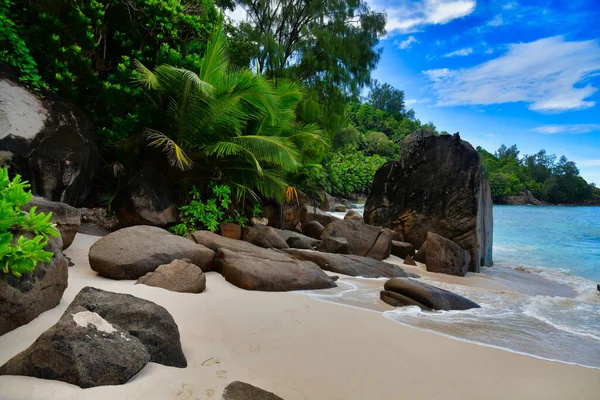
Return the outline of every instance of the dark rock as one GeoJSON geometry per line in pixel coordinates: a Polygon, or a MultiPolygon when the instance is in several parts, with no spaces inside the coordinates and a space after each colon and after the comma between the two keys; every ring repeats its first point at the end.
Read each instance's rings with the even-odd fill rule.
{"type": "Polygon", "coordinates": [[[289,249],[286,252],[301,260],[314,262],[324,270],[351,276],[360,276],[369,278],[392,277],[418,277],[417,275],[407,273],[401,268],[395,265],[376,260],[371,258],[352,255],[335,254],[331,254],[307,250],[289,249]]]}
{"type": "MultiPolygon", "coordinates": [[[[411,300],[411,304],[404,305],[418,305],[424,309],[441,310],[465,310],[473,308],[479,308],[479,305],[459,295],[412,279],[400,278],[392,278],[385,283],[384,287],[385,291],[397,293],[411,300]]],[[[392,296],[386,293],[386,298],[394,299],[395,303],[390,305],[398,306],[403,299],[397,296],[392,296]]]]}
{"type": "Polygon", "coordinates": [[[396,292],[384,290],[380,292],[380,299],[386,303],[392,306],[396,307],[417,306],[426,311],[432,311],[431,309],[416,301],[408,297],[396,292]]]}
{"type": "MultiPolygon", "coordinates": [[[[289,238],[293,237],[304,242],[309,244],[313,248],[317,247],[321,242],[320,237],[319,239],[315,239],[311,237],[302,234],[294,231],[286,230],[276,229],[277,233],[284,239],[289,246],[293,248],[293,246],[289,245],[289,238]]],[[[298,243],[300,242],[295,242],[298,243]]]]}
{"type": "Polygon", "coordinates": [[[335,204],[334,209],[335,212],[346,212],[347,210],[346,206],[343,204],[335,204]]]}
{"type": "Polygon", "coordinates": [[[311,221],[302,225],[302,230],[303,234],[307,236],[317,240],[321,238],[321,235],[325,228],[324,227],[320,222],[316,221],[311,221]]]}
{"type": "Polygon", "coordinates": [[[220,232],[222,236],[232,239],[237,240],[241,240],[242,236],[242,228],[239,224],[231,223],[221,223],[220,226],[220,232]]]}
{"type": "Polygon", "coordinates": [[[287,245],[291,248],[300,249],[304,249],[313,250],[314,248],[309,242],[304,239],[300,237],[292,236],[290,236],[286,241],[287,245]]]}
{"type": "Polygon", "coordinates": [[[355,255],[371,257],[380,260],[388,258],[391,250],[391,235],[389,231],[385,232],[382,228],[368,225],[363,222],[351,220],[337,220],[327,225],[321,236],[324,241],[328,238],[343,238],[347,239],[349,246],[349,253],[355,255]]]}
{"type": "Polygon", "coordinates": [[[365,207],[365,219],[369,224],[382,226],[402,233],[403,240],[419,248],[426,239],[428,231],[435,232],[455,242],[470,253],[471,259],[469,270],[478,273],[480,265],[491,266],[492,228],[492,205],[489,185],[483,176],[481,164],[478,153],[469,143],[461,140],[458,134],[452,136],[417,133],[409,136],[402,142],[400,160],[386,163],[376,174],[365,207]]]}
{"type": "Polygon", "coordinates": [[[119,219],[114,215],[108,215],[106,208],[80,208],[81,219],[82,227],[88,225],[95,225],[103,228],[103,232],[107,233],[100,235],[96,234],[96,236],[104,236],[109,233],[117,229],[119,225],[119,219]]]}
{"type": "Polygon", "coordinates": [[[238,381],[234,381],[225,388],[222,396],[222,400],[283,400],[282,398],[272,393],[246,383],[238,381]]]}
{"type": "Polygon", "coordinates": [[[96,241],[89,250],[89,260],[91,268],[103,276],[115,279],[137,279],[147,273],[155,270],[159,265],[167,264],[176,259],[186,258],[199,267],[204,271],[210,270],[214,256],[214,252],[189,240],[172,234],[161,228],[149,226],[134,226],[116,231],[96,241]]]}
{"type": "Polygon", "coordinates": [[[312,221],[318,221],[322,226],[326,226],[330,223],[337,219],[333,216],[315,207],[307,205],[300,206],[299,215],[300,221],[303,226],[308,223],[312,221]]]}
{"type": "Polygon", "coordinates": [[[176,292],[195,293],[200,293],[204,291],[206,286],[206,277],[200,268],[192,263],[187,259],[179,259],[173,261],[169,264],[159,266],[154,272],[150,272],[138,279],[136,283],[144,284],[150,286],[158,287],[176,292]]]}
{"type": "Polygon", "coordinates": [[[357,211],[353,210],[349,210],[344,217],[344,220],[354,220],[364,222],[363,216],[360,215],[357,211]]]}
{"type": "Polygon", "coordinates": [[[330,275],[330,277],[334,282],[339,280],[339,276],[335,275],[330,275]]]}
{"type": "MultiPolygon", "coordinates": [[[[54,253],[50,263],[38,263],[35,269],[31,274],[26,274],[16,278],[11,272],[7,274],[0,272],[0,336],[20,326],[28,323],[42,313],[53,308],[59,304],[63,294],[68,285],[68,262],[62,252],[62,240],[58,238],[51,238],[45,250],[54,253]]],[[[22,234],[14,232],[13,236],[18,237],[22,234]]]]}
{"type": "Polygon", "coordinates": [[[34,196],[29,203],[21,207],[23,211],[28,211],[35,206],[37,212],[43,212],[47,214],[52,211],[52,216],[51,221],[55,224],[61,235],[63,243],[63,250],[69,247],[72,243],[81,226],[81,215],[78,209],[64,203],[50,201],[42,197],[34,196]]]}
{"type": "Polygon", "coordinates": [[[320,252],[340,254],[349,254],[349,244],[347,239],[342,237],[325,237],[321,242],[318,248],[320,252]]]}
{"type": "Polygon", "coordinates": [[[136,174],[131,178],[116,201],[117,216],[121,227],[125,227],[137,225],[149,225],[163,227],[177,221],[178,215],[177,197],[174,192],[169,181],[160,170],[151,165],[147,164],[136,174]]]}
{"type": "Polygon", "coordinates": [[[87,117],[71,103],[50,92],[43,92],[44,98],[28,91],[19,81],[17,75],[4,64],[0,64],[0,153],[2,153],[2,167],[7,167],[11,175],[18,174],[31,183],[31,189],[34,194],[53,201],[79,206],[85,201],[90,191],[98,165],[99,157],[94,128],[87,117]]]}
{"type": "Polygon", "coordinates": [[[243,240],[264,248],[270,248],[283,249],[290,248],[287,244],[274,228],[267,226],[255,226],[244,229],[243,236],[243,240]]]}
{"type": "Polygon", "coordinates": [[[422,263],[426,263],[426,255],[427,241],[425,241],[421,246],[415,255],[413,259],[418,262],[422,263]]]}
{"type": "Polygon", "coordinates": [[[393,240],[392,243],[391,254],[404,259],[409,256],[414,256],[415,254],[414,246],[410,243],[397,241],[393,240]]]}
{"type": "Polygon", "coordinates": [[[453,275],[464,276],[468,271],[468,267],[470,259],[470,255],[457,244],[434,233],[428,232],[427,239],[427,261],[426,263],[427,271],[434,272],[438,272],[453,275]]]}
{"type": "Polygon", "coordinates": [[[412,256],[408,256],[403,260],[403,264],[413,266],[417,266],[417,265],[412,256]]]}
{"type": "Polygon", "coordinates": [[[260,253],[243,252],[241,251],[235,252],[222,248],[217,252],[221,268],[221,272],[227,281],[238,287],[248,290],[275,291],[309,290],[314,289],[323,289],[337,286],[317,265],[311,262],[297,260],[287,254],[273,250],[264,250],[260,253]]]}

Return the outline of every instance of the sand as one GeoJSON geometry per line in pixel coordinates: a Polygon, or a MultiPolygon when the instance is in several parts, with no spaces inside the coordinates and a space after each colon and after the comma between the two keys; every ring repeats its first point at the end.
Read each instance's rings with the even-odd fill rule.
{"type": "MultiPolygon", "coordinates": [[[[88,267],[87,252],[96,237],[79,234],[67,252],[76,265],[70,268],[69,286],[59,306],[43,314],[30,323],[0,337],[0,365],[26,348],[45,330],[56,323],[70,302],[82,287],[91,286],[116,292],[127,293],[153,301],[163,306],[172,314],[180,329],[182,344],[189,366],[181,369],[150,363],[126,385],[82,389],[65,383],[26,377],[0,376],[0,400],[41,399],[145,399],[220,399],[224,387],[232,381],[241,380],[274,392],[286,400],[307,399],[555,399],[598,399],[600,395],[600,370],[548,361],[464,342],[398,324],[383,317],[381,313],[321,302],[303,294],[254,292],[241,290],[229,284],[218,273],[207,273],[207,291],[200,294],[181,294],[143,285],[134,285],[132,281],[114,281],[99,277],[88,267]]],[[[476,285],[495,284],[473,275],[467,282],[476,285]]]]}

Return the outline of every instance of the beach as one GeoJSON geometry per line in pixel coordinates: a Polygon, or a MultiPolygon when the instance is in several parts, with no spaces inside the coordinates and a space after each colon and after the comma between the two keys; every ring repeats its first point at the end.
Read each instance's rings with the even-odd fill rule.
{"type": "MultiPolygon", "coordinates": [[[[172,314],[179,327],[183,349],[188,361],[188,368],[182,369],[150,363],[127,384],[83,389],[61,382],[14,376],[0,376],[0,397],[4,400],[39,399],[220,399],[224,387],[233,381],[240,380],[272,392],[286,399],[391,399],[409,396],[416,399],[596,399],[600,390],[600,370],[541,359],[466,342],[396,323],[378,312],[318,300],[305,293],[277,293],[244,291],[229,284],[216,272],[207,273],[207,290],[200,294],[182,294],[143,285],[134,285],[134,281],[115,281],[100,277],[88,267],[87,250],[97,237],[79,234],[66,253],[76,265],[69,269],[69,285],[59,306],[41,315],[30,323],[0,337],[0,364],[26,348],[43,332],[55,323],[82,287],[91,286],[111,291],[130,294],[156,302],[172,314]]],[[[462,283],[502,291],[501,285],[483,276],[469,276],[462,283]]],[[[393,309],[381,303],[382,311],[393,309]]]]}

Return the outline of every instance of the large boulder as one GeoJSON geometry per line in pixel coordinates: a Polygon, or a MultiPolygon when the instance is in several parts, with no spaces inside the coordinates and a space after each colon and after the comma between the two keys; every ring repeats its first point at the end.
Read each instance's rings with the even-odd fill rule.
{"type": "Polygon", "coordinates": [[[427,245],[426,250],[427,257],[426,264],[427,271],[434,272],[438,272],[453,275],[464,276],[468,270],[470,258],[470,254],[463,249],[457,244],[434,233],[428,232],[426,241],[427,245]]]}
{"type": "Polygon", "coordinates": [[[313,248],[317,247],[321,243],[320,238],[318,239],[313,238],[294,231],[288,230],[276,229],[277,233],[288,243],[289,247],[295,248],[294,246],[290,245],[289,240],[291,238],[295,238],[309,245],[313,248]]]}
{"type": "Polygon", "coordinates": [[[116,201],[116,214],[119,220],[121,227],[125,227],[137,225],[149,225],[163,227],[177,221],[178,215],[177,197],[174,192],[171,184],[162,171],[151,165],[146,164],[139,172],[132,176],[123,189],[116,201]]]}
{"type": "Polygon", "coordinates": [[[343,204],[338,204],[340,203],[336,204],[335,203],[334,210],[336,212],[346,212],[347,210],[346,206],[343,204]]]}
{"type": "Polygon", "coordinates": [[[286,240],[286,244],[290,247],[288,248],[304,249],[313,250],[314,248],[309,242],[300,237],[292,236],[291,236],[286,240]]]}
{"type": "Polygon", "coordinates": [[[285,249],[289,247],[284,239],[277,233],[276,229],[268,226],[252,226],[245,229],[243,233],[243,240],[264,248],[268,248],[285,249]]]}
{"type": "Polygon", "coordinates": [[[318,247],[318,251],[327,253],[344,254],[350,254],[349,248],[349,244],[347,239],[343,237],[325,237],[321,242],[318,247]]]}
{"type": "Polygon", "coordinates": [[[302,225],[302,230],[303,234],[314,239],[320,239],[321,235],[325,228],[324,227],[321,223],[315,220],[313,220],[302,225]]]}
{"type": "Polygon", "coordinates": [[[138,279],[136,283],[144,284],[150,286],[158,287],[176,292],[191,293],[200,293],[204,291],[206,286],[206,277],[201,268],[193,264],[187,259],[179,259],[164,265],[160,265],[154,272],[150,272],[138,279]]]}
{"type": "Polygon", "coordinates": [[[351,276],[359,276],[368,278],[395,277],[419,277],[414,274],[407,273],[401,268],[395,265],[376,260],[371,258],[352,255],[336,254],[331,254],[308,250],[292,249],[288,249],[286,252],[301,260],[314,262],[324,270],[351,276]]]}
{"type": "MultiPolygon", "coordinates": [[[[62,238],[51,238],[45,250],[55,253],[49,263],[38,263],[35,269],[31,274],[27,274],[17,277],[12,274],[0,272],[0,336],[20,326],[28,323],[42,313],[53,308],[59,304],[63,294],[68,285],[68,262],[62,252],[62,238]]],[[[14,233],[16,238],[20,233],[14,233]]]]}
{"type": "Polygon", "coordinates": [[[480,306],[472,301],[454,293],[412,279],[400,278],[393,278],[384,283],[384,291],[381,292],[381,299],[390,305],[399,307],[416,305],[425,310],[465,310],[473,308],[479,308],[480,306]]]}
{"type": "Polygon", "coordinates": [[[458,134],[435,136],[430,133],[418,133],[408,136],[401,145],[400,161],[386,163],[376,174],[365,207],[364,216],[367,223],[392,229],[401,233],[403,240],[419,248],[426,239],[428,231],[432,231],[455,242],[470,253],[471,259],[469,266],[469,271],[478,272],[480,265],[491,266],[492,230],[492,204],[489,185],[483,176],[481,163],[477,151],[468,143],[461,140],[458,134]]]}
{"type": "Polygon", "coordinates": [[[310,290],[336,287],[335,282],[317,265],[311,262],[301,261],[287,254],[272,250],[264,250],[260,253],[239,251],[235,252],[221,247],[218,253],[218,259],[221,267],[220,271],[227,281],[238,287],[248,290],[275,291],[310,290]]]}
{"type": "Polygon", "coordinates": [[[89,250],[89,260],[91,268],[103,276],[114,279],[137,279],[149,272],[153,271],[162,264],[167,264],[176,259],[186,258],[199,267],[204,271],[210,270],[214,256],[214,252],[187,239],[172,234],[161,228],[149,226],[134,226],[116,231],[96,241],[89,250]]]}
{"type": "MultiPolygon", "coordinates": [[[[189,239],[211,250],[216,254],[218,250],[222,248],[237,252],[251,252],[260,253],[266,251],[265,249],[245,241],[237,240],[224,237],[209,231],[199,231],[192,233],[189,237],[189,239]]],[[[202,268],[205,272],[206,269],[202,268]]]]}
{"type": "Polygon", "coordinates": [[[222,397],[222,400],[283,400],[282,398],[272,393],[244,382],[235,381],[225,387],[222,397]]]}
{"type": "Polygon", "coordinates": [[[391,249],[391,232],[375,226],[365,224],[364,222],[352,220],[336,220],[325,227],[321,237],[324,240],[331,237],[335,238],[338,237],[345,238],[349,244],[349,253],[354,255],[370,257],[379,260],[389,257],[391,249]]]}
{"type": "Polygon", "coordinates": [[[29,203],[21,207],[24,211],[28,211],[35,206],[37,212],[52,213],[51,221],[55,224],[61,235],[63,244],[63,250],[69,247],[72,243],[81,226],[81,215],[80,210],[65,203],[63,203],[50,201],[42,197],[34,196],[29,203]]]}
{"type": "Polygon", "coordinates": [[[43,98],[28,91],[9,68],[0,63],[0,155],[3,167],[7,167],[11,174],[19,174],[31,183],[31,189],[33,193],[53,201],[66,203],[75,206],[81,205],[89,194],[98,165],[99,157],[94,128],[86,116],[72,104],[50,92],[44,94],[43,98]]]}
{"type": "Polygon", "coordinates": [[[410,243],[393,240],[391,250],[391,254],[404,259],[409,256],[415,256],[415,251],[414,246],[410,243]]]}
{"type": "Polygon", "coordinates": [[[319,222],[322,226],[326,226],[330,223],[336,220],[337,218],[328,213],[323,211],[316,207],[308,205],[301,206],[299,211],[298,216],[302,225],[303,226],[311,221],[315,221],[319,222]]]}

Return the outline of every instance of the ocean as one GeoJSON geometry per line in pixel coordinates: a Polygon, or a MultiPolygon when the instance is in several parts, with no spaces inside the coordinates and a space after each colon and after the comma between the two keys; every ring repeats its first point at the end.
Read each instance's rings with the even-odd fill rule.
{"type": "MultiPolygon", "coordinates": [[[[600,207],[534,206],[494,206],[494,266],[482,269],[480,277],[509,290],[502,290],[467,286],[455,283],[444,283],[423,277],[423,281],[464,296],[480,304],[482,308],[464,311],[423,312],[417,306],[386,310],[378,299],[385,279],[343,278],[338,281],[338,288],[304,292],[315,299],[375,311],[398,323],[415,327],[461,340],[545,359],[600,369],[600,294],[595,285],[600,282],[600,207]]],[[[340,218],[344,213],[333,213],[340,218]]]]}

